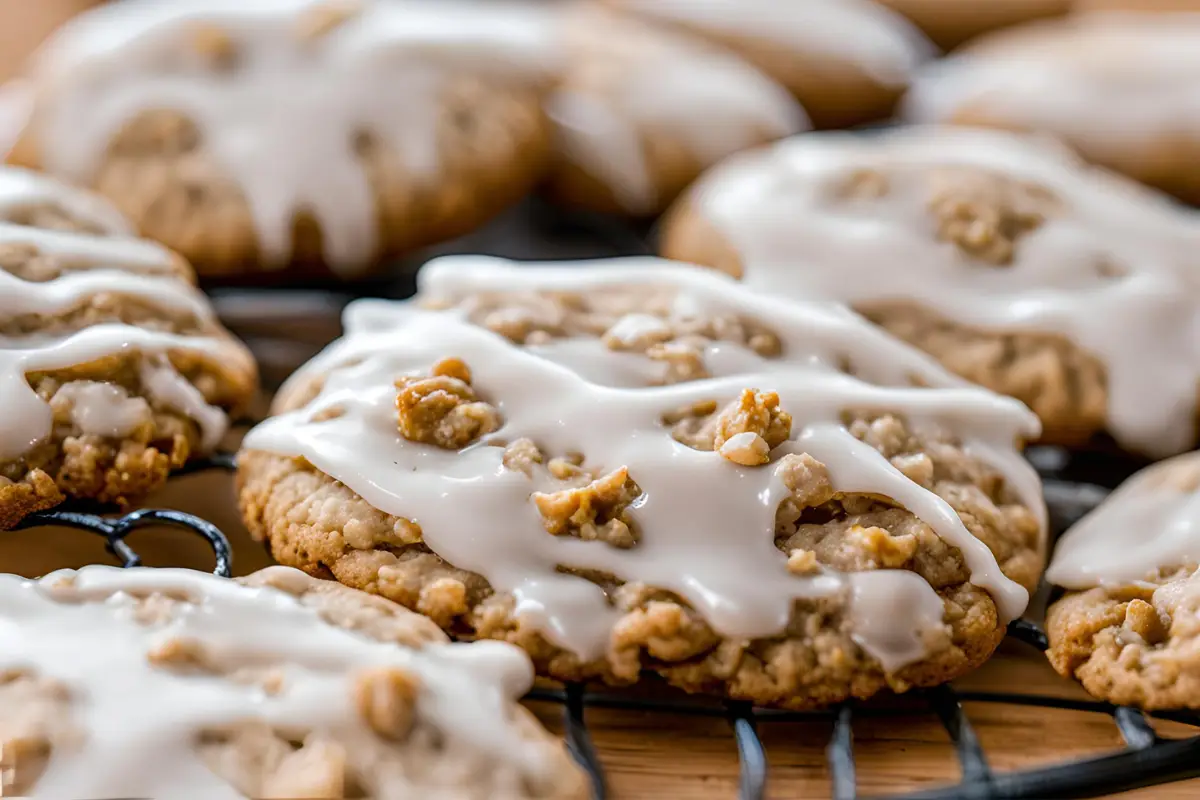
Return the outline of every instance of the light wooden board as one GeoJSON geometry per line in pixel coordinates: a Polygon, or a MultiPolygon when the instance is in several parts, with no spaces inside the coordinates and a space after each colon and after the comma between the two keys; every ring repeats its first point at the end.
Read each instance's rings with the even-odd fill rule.
{"type": "MultiPolygon", "coordinates": [[[[736,797],[738,769],[734,740],[727,724],[721,719],[592,709],[586,719],[608,773],[614,798],[667,798],[689,800],[736,797]]],[[[1003,771],[1101,754],[1123,746],[1116,727],[1107,715],[974,702],[965,708],[995,771],[1003,771]]],[[[959,771],[945,731],[930,713],[915,713],[884,719],[861,719],[854,724],[855,750],[861,792],[873,796],[955,782],[959,771]]],[[[825,751],[830,731],[826,721],[762,724],[759,729],[771,766],[770,798],[818,798],[830,796],[825,751]]],[[[232,480],[227,474],[207,474],[178,479],[147,504],[187,511],[209,518],[232,536],[237,572],[241,575],[271,563],[261,548],[249,539],[234,510],[232,480]]],[[[101,545],[86,533],[46,529],[0,534],[0,563],[5,570],[33,576],[58,568],[108,561],[101,545]]],[[[964,690],[1030,693],[1087,699],[1077,686],[1056,676],[1038,653],[1012,642],[979,671],[956,684],[964,690]]],[[[131,542],[150,564],[212,569],[212,560],[206,545],[195,537],[164,529],[137,534],[131,542]]],[[[1132,798],[1182,800],[1200,797],[1200,780],[1123,795],[1132,798]]],[[[561,707],[537,702],[531,706],[553,730],[561,731],[561,707]]],[[[1186,735],[1186,728],[1165,724],[1162,735],[1186,735]]]]}

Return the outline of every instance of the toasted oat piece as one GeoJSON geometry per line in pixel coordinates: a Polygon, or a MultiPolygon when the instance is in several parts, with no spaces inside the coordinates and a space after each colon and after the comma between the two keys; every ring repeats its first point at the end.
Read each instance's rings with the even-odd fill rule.
{"type": "Polygon", "coordinates": [[[390,601],[275,566],[235,582],[190,570],[94,567],[52,573],[37,582],[0,574],[0,791],[7,795],[90,797],[136,796],[216,798],[304,797],[309,798],[584,798],[583,776],[565,751],[516,701],[533,680],[528,660],[516,649],[498,643],[452,644],[436,625],[390,601]]]}
{"type": "Polygon", "coordinates": [[[171,470],[213,451],[227,430],[230,416],[246,408],[256,390],[256,368],[248,352],[222,328],[206,298],[194,288],[192,271],[183,259],[156,244],[133,237],[125,220],[104,200],[18,168],[0,168],[0,396],[4,397],[0,425],[0,530],[10,528],[27,515],[75,497],[126,506],[162,485],[171,470]]]}
{"type": "Polygon", "coordinates": [[[668,214],[661,237],[661,251],[667,257],[718,268],[777,296],[844,301],[888,331],[931,354],[954,373],[1028,404],[1042,419],[1045,442],[1083,448],[1105,433],[1131,454],[1163,457],[1187,450],[1197,442],[1200,340],[1191,333],[1200,322],[1200,286],[1194,267],[1200,221],[1162,195],[1089,165],[1052,140],[1007,132],[917,126],[874,134],[830,133],[806,135],[730,159],[704,176],[668,214]]]}
{"type": "Polygon", "coordinates": [[[1200,565],[1200,454],[1191,453],[1154,465],[1138,473],[1061,538],[1046,577],[1069,591],[1048,610],[1049,661],[1061,675],[1078,679],[1091,694],[1114,703],[1151,709],[1200,708],[1200,565]]]}
{"type": "Polygon", "coordinates": [[[987,659],[1041,573],[1044,521],[1039,481],[1015,448],[1018,438],[1036,435],[1037,419],[1017,403],[965,385],[928,360],[839,306],[777,302],[716,273],[650,259],[552,267],[461,257],[428,265],[415,302],[363,301],[347,310],[346,336],[296,375],[277,397],[276,416],[249,433],[239,460],[239,500],[249,528],[281,562],[391,598],[461,635],[513,642],[529,652],[539,672],[558,678],[628,684],[652,670],[680,687],[795,709],[947,681],[987,659]],[[689,354],[687,372],[658,357],[666,348],[689,354]],[[417,388],[426,401],[423,414],[411,414],[403,394],[417,388]],[[488,425],[462,425],[465,408],[488,425]]]}

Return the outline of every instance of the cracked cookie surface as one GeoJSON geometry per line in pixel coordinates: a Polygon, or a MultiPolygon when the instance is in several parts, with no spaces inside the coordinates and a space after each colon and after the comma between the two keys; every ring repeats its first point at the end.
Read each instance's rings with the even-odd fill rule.
{"type": "Polygon", "coordinates": [[[416,303],[363,302],[347,313],[347,336],[294,378],[277,397],[276,416],[250,434],[239,458],[238,495],[248,526],[281,562],[385,596],[428,616],[456,636],[514,642],[530,653],[539,672],[562,679],[632,683],[649,670],[684,688],[797,709],[943,682],[983,662],[1004,635],[1005,621],[1022,607],[1041,570],[1043,521],[1038,482],[1013,448],[1013,436],[1028,435],[1033,418],[1015,403],[963,386],[923,357],[843,311],[818,305],[797,312],[712,273],[653,261],[556,269],[508,266],[484,259],[446,259],[427,268],[416,303]],[[652,356],[665,348],[690,353],[683,373],[652,356]],[[992,437],[997,449],[990,460],[970,455],[968,442],[992,437]],[[425,414],[410,414],[409,390],[426,401],[425,414]],[[966,422],[947,411],[960,402],[966,422]],[[759,484],[770,501],[753,500],[759,484]]]}

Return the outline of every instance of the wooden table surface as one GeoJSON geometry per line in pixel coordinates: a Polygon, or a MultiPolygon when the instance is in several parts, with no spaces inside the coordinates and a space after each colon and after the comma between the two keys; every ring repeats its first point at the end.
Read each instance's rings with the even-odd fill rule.
{"type": "MultiPolygon", "coordinates": [[[[716,718],[592,709],[587,714],[588,726],[608,774],[613,798],[666,798],[688,800],[737,797],[738,764],[734,740],[726,721],[716,718]]],[[[1101,754],[1123,746],[1115,725],[1106,714],[970,702],[964,706],[994,770],[1003,771],[1101,754]]],[[[956,781],[959,771],[945,731],[931,713],[857,719],[854,744],[860,790],[871,797],[956,781]]],[[[830,731],[828,721],[764,722],[758,727],[770,762],[770,798],[829,798],[829,778],[824,759],[830,731]]],[[[180,509],[209,518],[229,534],[234,545],[236,571],[242,575],[271,563],[260,547],[250,541],[233,508],[231,477],[222,473],[177,478],[169,488],[150,500],[149,505],[180,509]]],[[[23,575],[38,575],[59,568],[111,562],[97,539],[85,533],[52,528],[0,534],[0,564],[23,575]]],[[[1057,677],[1038,653],[1017,643],[1006,643],[1001,652],[980,670],[955,684],[965,690],[1028,693],[1087,699],[1076,685],[1057,677]]],[[[129,540],[150,565],[212,569],[211,553],[199,538],[167,530],[137,533],[129,540]]],[[[1200,780],[1121,795],[1130,798],[1182,800],[1200,797],[1200,780]]],[[[561,708],[553,703],[530,704],[550,728],[561,732],[561,708]]],[[[1168,736],[1188,735],[1185,727],[1164,722],[1159,732],[1168,736]]]]}

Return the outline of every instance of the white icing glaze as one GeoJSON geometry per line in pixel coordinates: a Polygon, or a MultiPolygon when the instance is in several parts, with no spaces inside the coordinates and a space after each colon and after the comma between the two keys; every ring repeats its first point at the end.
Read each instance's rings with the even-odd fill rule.
{"type": "MultiPolygon", "coordinates": [[[[6,167],[0,170],[0,218],[21,207],[43,204],[58,206],[72,218],[90,224],[105,234],[115,236],[133,236],[133,231],[127,220],[107,201],[98,195],[68,186],[45,175],[16,167],[6,167]]],[[[0,107],[10,100],[0,92],[0,107]]]]}
{"type": "Polygon", "coordinates": [[[1146,468],[1128,480],[1094,510],[1074,525],[1060,538],[1046,576],[1052,583],[1073,589],[1086,589],[1096,586],[1129,584],[1145,579],[1157,570],[1168,570],[1200,563],[1200,455],[1193,452],[1146,468]]]}
{"type": "Polygon", "coordinates": [[[1094,153],[1096,148],[1150,145],[1161,137],[1200,137],[1200,101],[1194,88],[1200,77],[1200,13],[1152,14],[1102,12],[1034,26],[1027,35],[1020,31],[932,64],[918,74],[904,104],[903,116],[918,122],[944,122],[966,108],[1015,126],[1058,134],[1094,153]]]}
{"type": "Polygon", "coordinates": [[[1001,573],[987,546],[973,537],[945,501],[911,481],[839,423],[843,408],[903,413],[918,429],[937,426],[992,457],[992,462],[1037,513],[1044,513],[1037,476],[1014,449],[1017,438],[1038,435],[1038,422],[1021,404],[965,385],[840,306],[783,304],[713,273],[650,259],[572,266],[520,267],[489,258],[437,260],[421,272],[422,295],[452,299],[475,291],[567,288],[581,293],[607,285],[678,289],[674,313],[682,316],[709,311],[747,314],[782,337],[785,355],[774,366],[740,347],[735,370],[704,380],[649,389],[602,365],[607,349],[598,341],[574,340],[570,359],[593,361],[593,382],[556,362],[558,353],[519,347],[463,320],[464,311],[434,312],[406,303],[358,301],[345,312],[346,336],[297,373],[280,393],[285,398],[319,376],[327,376],[319,396],[302,408],[271,418],[247,434],[244,448],[306,458],[380,510],[420,523],[425,543],[452,564],[478,573],[517,598],[517,612],[557,642],[588,659],[604,654],[616,614],[596,584],[557,571],[558,565],[597,570],[678,592],[722,634],[746,638],[778,634],[788,620],[792,599],[851,591],[857,641],[890,670],[925,654],[924,637],[942,624],[942,601],[917,574],[887,569],[850,577],[826,570],[813,577],[792,576],[773,540],[776,508],[788,492],[775,471],[784,454],[806,452],[825,464],[838,491],[874,493],[895,499],[963,552],[974,582],[992,592],[1005,620],[1022,613],[1028,593],[1001,573]],[[545,533],[530,493],[554,488],[545,469],[537,466],[532,479],[502,467],[502,443],[526,436],[550,453],[580,452],[604,471],[626,466],[645,494],[630,512],[642,539],[628,550],[545,533]],[[465,360],[481,396],[497,404],[505,418],[503,427],[460,452],[408,442],[397,433],[394,380],[401,375],[422,372],[447,355],[465,360]],[[773,450],[771,465],[742,468],[714,453],[695,451],[675,441],[661,422],[663,413],[704,400],[730,401],[747,387],[776,391],[794,420],[792,440],[773,450]],[[871,386],[830,366],[846,355],[863,374],[895,387],[917,374],[935,389],[871,386]],[[344,413],[321,422],[309,421],[333,407],[344,413]]]}
{"type": "MultiPolygon", "coordinates": [[[[23,670],[65,683],[72,694],[71,713],[86,736],[76,745],[59,746],[36,788],[38,798],[155,797],[183,800],[229,800],[243,796],[204,766],[192,748],[201,731],[226,729],[247,721],[259,721],[289,731],[328,733],[360,753],[381,755],[390,747],[367,728],[354,705],[354,680],[364,669],[395,667],[418,679],[417,716],[437,727],[464,759],[464,770],[511,770],[514,783],[521,774],[546,774],[552,764],[546,743],[528,740],[511,715],[511,703],[531,686],[533,669],[517,649],[494,641],[476,644],[428,644],[419,649],[379,642],[324,622],[319,611],[274,588],[251,588],[206,574],[184,570],[88,566],[76,572],[62,571],[36,581],[0,574],[0,671],[23,670]],[[270,695],[255,685],[198,673],[186,674],[152,666],[148,654],[175,638],[199,642],[210,656],[226,666],[279,667],[284,678],[283,691],[270,695]],[[189,604],[163,623],[140,625],[132,616],[133,599],[158,591],[189,604]]],[[[382,779],[374,797],[407,798],[403,774],[382,779]]],[[[289,581],[311,581],[296,571],[276,567],[289,581]]]]}
{"type": "Polygon", "coordinates": [[[878,135],[811,134],[784,141],[767,150],[734,157],[702,179],[690,198],[698,212],[716,226],[741,257],[747,283],[789,297],[834,299],[852,304],[892,299],[916,301],[959,323],[1007,331],[1059,332],[1102,361],[1108,374],[1108,427],[1123,446],[1158,455],[1180,452],[1194,441],[1195,398],[1200,380],[1200,283],[1194,275],[1200,251],[1200,226],[1195,215],[1134,184],[1087,168],[1064,149],[1033,138],[986,130],[912,128],[878,135]],[[1062,201],[1066,211],[1019,238],[1012,265],[996,267],[973,261],[952,243],[937,239],[928,186],[920,180],[924,170],[943,167],[974,167],[1045,187],[1062,201]],[[883,198],[840,200],[837,187],[861,170],[881,170],[891,186],[883,198]]]}
{"type": "MultiPolygon", "coordinates": [[[[36,174],[19,169],[0,169],[0,217],[9,209],[45,203],[59,207],[71,218],[87,221],[113,235],[101,236],[0,222],[0,246],[28,246],[72,269],[48,281],[28,281],[0,269],[0,321],[34,315],[50,318],[70,312],[96,298],[118,296],[134,299],[151,307],[191,318],[193,325],[213,326],[216,317],[202,294],[179,277],[174,255],[157,244],[126,236],[127,224],[104,202],[36,174]]],[[[164,356],[175,351],[202,354],[213,359],[242,361],[247,357],[234,343],[200,335],[177,335],[115,323],[90,326],[73,333],[48,335],[36,332],[14,336],[0,336],[0,408],[0,460],[17,458],[51,434],[53,415],[50,405],[37,396],[26,381],[27,373],[67,368],[134,349],[164,356]]],[[[214,448],[228,426],[224,412],[212,407],[165,361],[147,367],[143,374],[151,401],[194,418],[201,430],[203,449],[214,448]]],[[[72,402],[72,417],[85,433],[118,436],[135,428],[138,420],[122,390],[107,391],[90,383],[78,388],[67,387],[62,402],[72,402]]]]}
{"type": "Polygon", "coordinates": [[[851,64],[884,86],[903,87],[907,84],[917,66],[932,55],[933,47],[918,30],[902,16],[870,0],[616,0],[617,5],[660,19],[682,23],[721,36],[737,36],[767,41],[819,59],[851,64]]]}
{"type": "Polygon", "coordinates": [[[806,114],[784,88],[735,55],[668,31],[654,29],[583,6],[564,18],[565,33],[576,62],[568,69],[565,84],[548,98],[546,111],[556,126],[557,145],[563,157],[604,181],[630,213],[651,214],[664,202],[648,169],[644,140],[659,136],[681,148],[702,166],[708,166],[737,151],[809,128],[806,114]]]}
{"type": "Polygon", "coordinates": [[[555,65],[553,16],[547,9],[463,0],[361,0],[359,11],[314,41],[300,34],[305,15],[318,12],[329,0],[125,0],[85,13],[66,25],[41,53],[35,74],[44,87],[34,116],[46,169],[85,184],[91,180],[114,134],[141,110],[176,108],[197,124],[203,145],[240,185],[257,226],[261,254],[270,265],[282,266],[290,258],[293,218],[307,209],[321,226],[326,259],[332,267],[348,272],[367,266],[379,242],[372,190],[353,148],[356,133],[367,130],[395,149],[407,173],[423,179],[438,172],[439,94],[454,76],[477,75],[501,82],[544,80],[555,65]],[[233,75],[206,64],[193,43],[203,25],[227,33],[238,53],[233,75]]]}
{"type": "Polygon", "coordinates": [[[122,387],[111,384],[89,381],[81,381],[62,386],[54,396],[52,404],[55,408],[64,403],[70,407],[70,419],[82,434],[114,438],[124,437],[151,420],[152,414],[149,404],[142,397],[130,397],[122,387]]]}

